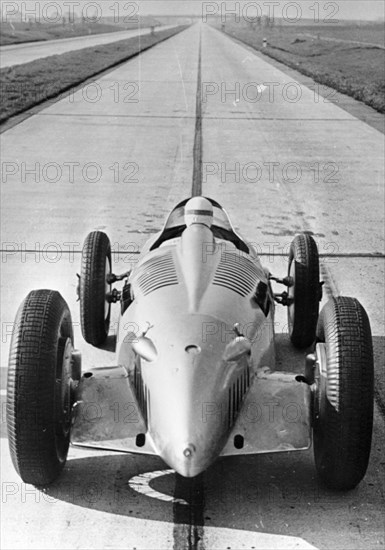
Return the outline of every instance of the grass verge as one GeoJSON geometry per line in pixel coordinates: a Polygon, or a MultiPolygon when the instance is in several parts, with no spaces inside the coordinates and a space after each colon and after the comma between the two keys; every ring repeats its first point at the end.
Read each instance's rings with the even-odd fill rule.
{"type": "MultiPolygon", "coordinates": [[[[311,37],[306,34],[314,33],[314,28],[298,27],[285,27],[270,29],[255,29],[234,23],[228,23],[225,28],[224,32],[251,46],[262,53],[283,63],[314,79],[318,83],[337,90],[354,98],[368,105],[381,113],[385,113],[385,77],[384,50],[374,45],[328,41],[311,37]],[[263,38],[267,38],[268,46],[263,49],[263,38]]],[[[350,40],[358,40],[352,32],[350,40]]],[[[327,36],[333,37],[332,28],[327,36]]],[[[338,37],[335,31],[334,36],[338,37]]]]}
{"type": "Polygon", "coordinates": [[[12,67],[6,67],[0,71],[0,89],[2,108],[0,115],[0,125],[13,116],[21,113],[49,99],[55,98],[61,94],[106,70],[128,60],[135,55],[180,32],[187,27],[181,26],[175,28],[157,32],[153,35],[145,35],[140,37],[134,37],[107,45],[91,47],[59,55],[52,56],[12,67]]]}
{"type": "Polygon", "coordinates": [[[159,21],[150,16],[136,16],[130,21],[126,19],[119,22],[115,22],[115,17],[106,17],[104,21],[93,22],[89,21],[80,22],[79,20],[70,22],[64,17],[60,23],[43,23],[36,21],[24,22],[20,21],[11,23],[6,20],[6,16],[4,17],[5,21],[0,21],[0,46],[17,44],[29,42],[44,41],[90,35],[128,30],[137,30],[159,25],[159,21]]]}
{"type": "Polygon", "coordinates": [[[46,41],[58,39],[69,38],[80,36],[87,36],[96,34],[120,31],[124,29],[112,25],[100,24],[98,25],[94,24],[70,26],[68,25],[64,27],[59,25],[43,25],[32,28],[28,25],[19,24],[18,28],[12,30],[9,25],[0,24],[0,46],[4,46],[29,42],[46,41]]]}

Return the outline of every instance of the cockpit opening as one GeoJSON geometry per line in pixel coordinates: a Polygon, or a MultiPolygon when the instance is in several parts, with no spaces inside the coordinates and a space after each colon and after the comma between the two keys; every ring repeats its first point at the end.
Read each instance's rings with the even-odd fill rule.
{"type": "Polygon", "coordinates": [[[152,245],[150,249],[151,251],[156,249],[168,240],[180,237],[186,228],[194,223],[201,223],[210,228],[215,238],[231,242],[239,250],[247,254],[251,251],[245,242],[236,234],[226,213],[220,205],[212,199],[201,197],[194,197],[191,199],[186,199],[178,204],[170,214],[158,239],[152,245]]]}

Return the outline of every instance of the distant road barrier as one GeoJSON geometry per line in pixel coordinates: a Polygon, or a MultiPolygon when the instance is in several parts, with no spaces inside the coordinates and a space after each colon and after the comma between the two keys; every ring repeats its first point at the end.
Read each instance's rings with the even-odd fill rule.
{"type": "Polygon", "coordinates": [[[385,49],[385,46],[383,46],[379,44],[364,42],[352,40],[341,39],[337,38],[327,37],[319,35],[315,35],[308,33],[301,33],[302,36],[306,36],[314,39],[318,39],[326,41],[339,42],[351,44],[357,44],[359,45],[373,47],[381,49],[385,49]]]}

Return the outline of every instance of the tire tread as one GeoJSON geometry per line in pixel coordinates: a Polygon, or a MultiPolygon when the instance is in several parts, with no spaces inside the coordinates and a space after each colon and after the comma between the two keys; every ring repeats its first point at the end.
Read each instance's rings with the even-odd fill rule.
{"type": "Polygon", "coordinates": [[[60,327],[73,340],[71,316],[66,303],[58,292],[49,290],[31,291],[20,306],[16,316],[14,331],[10,348],[7,384],[7,425],[9,445],[12,461],[16,470],[25,482],[37,485],[49,483],[55,479],[64,466],[65,461],[58,460],[54,442],[55,437],[54,406],[58,331],[60,327]]]}
{"type": "Polygon", "coordinates": [[[289,263],[295,260],[295,280],[296,288],[301,291],[295,293],[295,319],[291,330],[290,337],[294,346],[301,349],[310,346],[315,340],[319,306],[319,294],[320,290],[319,281],[319,258],[317,246],[313,238],[308,234],[300,234],[295,237],[291,245],[289,255],[289,263]]]}
{"type": "Polygon", "coordinates": [[[340,489],[352,489],[364,478],[369,460],[372,434],[374,381],[373,352],[371,332],[368,316],[358,300],[348,297],[337,297],[328,301],[321,313],[317,333],[317,340],[326,343],[327,363],[327,382],[326,391],[328,410],[324,420],[324,425],[319,427],[319,441],[315,440],[315,455],[317,468],[321,478],[330,487],[340,489]]]}
{"type": "Polygon", "coordinates": [[[83,246],[80,285],[80,308],[81,328],[84,339],[89,343],[95,346],[101,345],[107,337],[109,326],[109,316],[105,320],[105,265],[107,257],[111,261],[111,249],[109,239],[105,233],[98,231],[94,231],[89,234],[86,239],[83,246]]]}

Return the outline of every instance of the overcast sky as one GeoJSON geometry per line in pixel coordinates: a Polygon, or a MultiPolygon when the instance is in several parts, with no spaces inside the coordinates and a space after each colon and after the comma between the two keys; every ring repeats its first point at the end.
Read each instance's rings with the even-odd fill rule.
{"type": "MultiPolygon", "coordinates": [[[[339,13],[341,19],[375,19],[379,17],[384,17],[384,0],[336,0],[334,3],[329,0],[318,0],[321,15],[331,13],[334,4],[339,13]],[[330,5],[323,12],[326,4],[330,5]]],[[[198,0],[139,0],[140,11],[144,13],[187,13],[200,14],[204,10],[210,9],[209,5],[213,5],[213,10],[217,5],[219,12],[221,9],[221,5],[225,4],[228,9],[233,8],[236,3],[235,1],[220,1],[214,2],[198,0]]],[[[282,7],[278,6],[274,8],[279,13],[286,4],[288,10],[288,4],[296,3],[285,0],[264,0],[252,2],[251,0],[238,0],[239,8],[241,12],[246,6],[259,5],[265,14],[268,9],[268,4],[279,3],[282,7]]],[[[297,4],[301,7],[303,14],[313,14],[308,8],[316,3],[314,0],[297,0],[297,4]]],[[[291,12],[287,12],[289,16],[291,12]]]]}
{"type": "Polygon", "coordinates": [[[274,7],[274,13],[278,17],[286,14],[289,18],[296,17],[295,4],[299,6],[302,17],[307,18],[312,18],[314,14],[314,6],[319,5],[319,15],[321,20],[328,16],[338,19],[372,19],[384,18],[384,0],[299,0],[292,2],[285,0],[262,0],[254,2],[250,0],[227,1],[179,0],[101,0],[61,0],[57,2],[46,0],[36,0],[16,1],[0,0],[2,7],[2,19],[4,19],[4,8],[11,10],[13,6],[21,6],[34,10],[43,10],[44,6],[48,4],[52,6],[56,4],[61,9],[68,11],[70,4],[77,13],[86,7],[91,15],[94,8],[104,15],[113,15],[117,13],[123,17],[135,11],[142,15],[152,14],[199,15],[206,12],[214,11],[220,14],[226,9],[230,10],[235,8],[242,15],[252,16],[254,5],[264,13],[274,7]],[[309,8],[313,5],[313,11],[309,8]]]}

